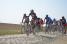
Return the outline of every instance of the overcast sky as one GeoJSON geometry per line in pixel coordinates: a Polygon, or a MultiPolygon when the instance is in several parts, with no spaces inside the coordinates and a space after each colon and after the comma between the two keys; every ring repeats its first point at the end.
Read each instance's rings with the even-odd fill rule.
{"type": "Polygon", "coordinates": [[[34,10],[38,17],[40,17],[44,19],[45,15],[47,14],[53,19],[54,18],[59,19],[63,16],[65,16],[66,20],[67,18],[67,0],[0,0],[0,22],[9,23],[18,23],[18,25],[21,21],[24,13],[26,13],[28,15],[29,14],[31,9],[35,9],[34,10]]]}

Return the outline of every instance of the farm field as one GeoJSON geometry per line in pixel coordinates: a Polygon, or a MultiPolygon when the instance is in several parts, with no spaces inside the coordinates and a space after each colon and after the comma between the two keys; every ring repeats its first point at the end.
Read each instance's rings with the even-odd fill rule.
{"type": "Polygon", "coordinates": [[[4,23],[0,23],[0,35],[6,35],[17,34],[21,34],[23,32],[21,30],[21,26],[18,24],[12,24],[4,23]]]}

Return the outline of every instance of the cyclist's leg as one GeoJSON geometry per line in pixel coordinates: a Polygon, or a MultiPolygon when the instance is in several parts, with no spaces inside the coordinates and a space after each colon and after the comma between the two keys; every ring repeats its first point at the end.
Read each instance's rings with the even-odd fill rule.
{"type": "Polygon", "coordinates": [[[24,30],[27,35],[28,35],[28,27],[27,23],[24,23],[24,30]]]}
{"type": "Polygon", "coordinates": [[[45,33],[49,32],[48,31],[48,24],[46,24],[45,29],[45,33]]]}
{"type": "Polygon", "coordinates": [[[29,34],[30,28],[29,27],[29,23],[27,23],[26,28],[27,26],[26,33],[28,36],[29,34]]]}

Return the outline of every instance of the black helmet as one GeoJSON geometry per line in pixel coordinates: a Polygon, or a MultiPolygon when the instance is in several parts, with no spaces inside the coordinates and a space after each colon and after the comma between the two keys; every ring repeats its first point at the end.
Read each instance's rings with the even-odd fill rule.
{"type": "Polygon", "coordinates": [[[48,17],[48,14],[45,16],[48,17]]]}
{"type": "Polygon", "coordinates": [[[26,14],[23,15],[26,16],[26,14]]]}
{"type": "Polygon", "coordinates": [[[34,12],[33,8],[31,11],[32,12],[34,12]]]}
{"type": "Polygon", "coordinates": [[[55,17],[53,20],[56,21],[55,17]]]}
{"type": "Polygon", "coordinates": [[[64,19],[64,16],[62,16],[62,19],[64,19]]]}

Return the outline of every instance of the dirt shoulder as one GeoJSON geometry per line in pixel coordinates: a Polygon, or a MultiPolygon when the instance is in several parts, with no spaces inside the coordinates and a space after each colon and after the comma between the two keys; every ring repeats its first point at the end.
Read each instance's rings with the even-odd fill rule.
{"type": "Polygon", "coordinates": [[[67,36],[62,36],[60,37],[50,44],[67,44],[67,36]]]}

